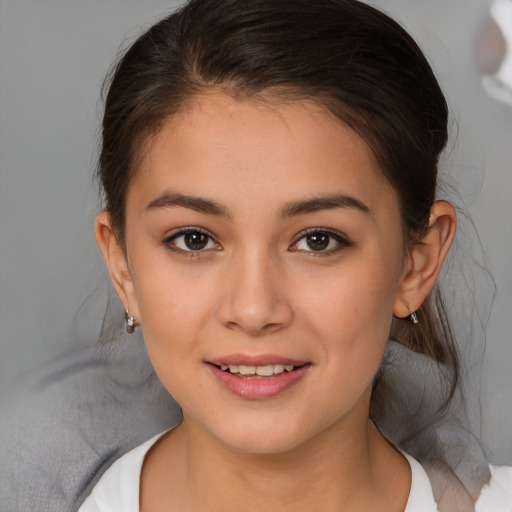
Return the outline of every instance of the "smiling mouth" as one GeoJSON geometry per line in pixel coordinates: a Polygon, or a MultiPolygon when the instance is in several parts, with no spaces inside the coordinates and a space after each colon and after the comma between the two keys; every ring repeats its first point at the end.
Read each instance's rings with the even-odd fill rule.
{"type": "Polygon", "coordinates": [[[272,356],[248,357],[229,356],[224,360],[209,361],[208,364],[213,374],[222,387],[235,395],[244,399],[255,400],[269,399],[282,393],[303,379],[312,365],[311,362],[294,360],[272,356]],[[246,364],[238,364],[242,361],[246,364]]]}
{"type": "Polygon", "coordinates": [[[251,379],[258,379],[271,378],[275,376],[294,371],[304,365],[296,366],[292,365],[276,364],[258,366],[229,364],[231,365],[222,364],[220,365],[214,365],[224,372],[240,378],[251,379]]]}

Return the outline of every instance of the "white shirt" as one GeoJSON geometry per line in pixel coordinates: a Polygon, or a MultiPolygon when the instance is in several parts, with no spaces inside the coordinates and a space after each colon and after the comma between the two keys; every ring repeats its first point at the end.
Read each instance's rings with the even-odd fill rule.
{"type": "MultiPolygon", "coordinates": [[[[78,512],[139,512],[140,475],[145,456],[151,447],[163,434],[159,434],[129,452],[113,463],[100,479],[78,512]]],[[[491,466],[492,477],[490,483],[484,487],[476,505],[476,512],[512,512],[512,467],[499,467],[491,466]]],[[[437,506],[434,499],[430,481],[424,469],[414,458],[404,453],[411,467],[412,479],[410,492],[405,512],[437,512],[437,506]]]]}

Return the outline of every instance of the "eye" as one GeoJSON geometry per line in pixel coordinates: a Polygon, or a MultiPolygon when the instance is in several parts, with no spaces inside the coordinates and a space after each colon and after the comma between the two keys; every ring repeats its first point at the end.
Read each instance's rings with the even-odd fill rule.
{"type": "Polygon", "coordinates": [[[290,250],[297,251],[324,253],[331,253],[336,252],[344,247],[351,245],[345,237],[339,233],[320,229],[313,229],[315,230],[310,230],[296,241],[290,248],[290,250]]]}
{"type": "Polygon", "coordinates": [[[187,229],[174,234],[163,242],[163,243],[171,248],[187,252],[198,252],[213,249],[219,249],[220,247],[213,239],[210,235],[198,229],[187,229]]]}

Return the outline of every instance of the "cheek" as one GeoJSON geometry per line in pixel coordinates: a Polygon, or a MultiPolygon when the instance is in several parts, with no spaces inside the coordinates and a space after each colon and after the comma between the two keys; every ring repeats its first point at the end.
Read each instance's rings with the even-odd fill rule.
{"type": "Polygon", "coordinates": [[[208,321],[209,314],[212,308],[212,285],[208,286],[209,281],[191,279],[179,273],[174,272],[149,273],[146,277],[141,276],[140,285],[136,286],[137,298],[142,326],[148,343],[156,344],[191,344],[201,332],[208,321]]]}
{"type": "Polygon", "coordinates": [[[363,388],[370,384],[378,368],[389,337],[395,299],[398,290],[399,260],[395,260],[393,266],[379,258],[354,258],[353,262],[332,270],[331,275],[312,289],[301,303],[301,315],[306,321],[322,348],[322,358],[327,361],[336,385],[352,385],[363,388]]]}
{"type": "Polygon", "coordinates": [[[204,346],[200,342],[204,338],[211,314],[213,297],[211,292],[212,284],[203,279],[197,280],[181,272],[161,271],[139,274],[136,289],[143,334],[148,354],[155,371],[162,383],[182,407],[188,404],[199,402],[204,409],[210,406],[199,397],[208,395],[208,389],[201,390],[202,380],[196,378],[194,386],[190,386],[190,377],[205,370],[202,360],[204,356],[204,346]]]}
{"type": "Polygon", "coordinates": [[[213,269],[198,268],[198,264],[172,264],[172,257],[163,250],[140,246],[132,252],[131,265],[139,317],[148,351],[153,362],[157,366],[169,360],[169,354],[172,353],[172,357],[185,360],[185,355],[190,354],[208,322],[213,307],[216,273],[213,269]]]}
{"type": "Polygon", "coordinates": [[[366,332],[383,333],[386,337],[391,323],[394,302],[398,289],[398,271],[380,261],[376,260],[365,261],[361,259],[354,258],[354,262],[334,268],[324,275],[311,280],[308,284],[307,291],[300,300],[302,312],[316,328],[323,332],[336,333],[345,333],[346,337],[351,338],[359,333],[366,332]]]}
{"type": "Polygon", "coordinates": [[[302,330],[312,332],[312,336],[318,343],[318,363],[322,368],[322,383],[325,393],[318,397],[318,409],[330,408],[333,416],[342,415],[352,407],[370,387],[381,362],[388,339],[396,290],[396,280],[390,278],[384,266],[379,267],[374,264],[372,272],[365,266],[365,272],[358,272],[356,267],[347,267],[329,280],[306,296],[301,306],[301,315],[307,325],[302,330]]]}

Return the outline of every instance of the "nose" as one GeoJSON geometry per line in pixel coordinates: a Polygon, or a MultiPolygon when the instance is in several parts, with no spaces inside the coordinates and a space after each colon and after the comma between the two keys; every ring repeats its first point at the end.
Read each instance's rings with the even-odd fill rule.
{"type": "Polygon", "coordinates": [[[232,259],[226,268],[222,299],[218,309],[218,319],[226,327],[232,330],[238,330],[252,336],[258,336],[279,331],[289,325],[293,317],[293,311],[287,295],[286,276],[279,264],[270,255],[263,252],[247,251],[249,253],[232,259]]]}

